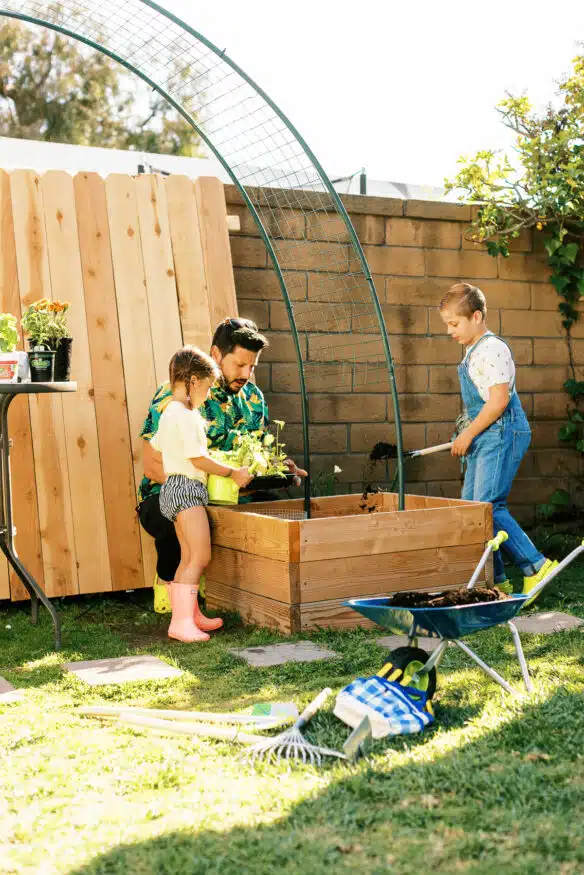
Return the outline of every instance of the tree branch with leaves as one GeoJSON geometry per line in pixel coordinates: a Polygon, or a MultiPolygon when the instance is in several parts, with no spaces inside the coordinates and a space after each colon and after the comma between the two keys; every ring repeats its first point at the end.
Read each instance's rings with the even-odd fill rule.
{"type": "Polygon", "coordinates": [[[461,167],[454,179],[446,181],[446,191],[457,191],[460,201],[478,205],[467,239],[484,244],[490,255],[508,257],[510,244],[525,228],[541,235],[550,268],[550,279],[560,299],[558,306],[569,352],[570,377],[563,386],[569,397],[566,422],[559,431],[560,440],[584,454],[584,382],[578,378],[574,360],[571,330],[581,316],[578,305],[584,295],[583,239],[584,230],[584,56],[580,55],[573,59],[571,73],[560,83],[556,103],[537,113],[526,96],[508,95],[497,107],[504,125],[515,133],[513,157],[483,149],[473,156],[459,159],[461,167]]]}
{"type": "MultiPolygon", "coordinates": [[[[17,22],[8,22],[0,27],[0,136],[73,144],[145,151],[193,157],[200,154],[200,138],[192,126],[164,99],[110,58],[86,47],[74,40],[44,29],[34,29],[17,22]]],[[[177,76],[183,75],[184,71],[177,71],[177,76]]]]}

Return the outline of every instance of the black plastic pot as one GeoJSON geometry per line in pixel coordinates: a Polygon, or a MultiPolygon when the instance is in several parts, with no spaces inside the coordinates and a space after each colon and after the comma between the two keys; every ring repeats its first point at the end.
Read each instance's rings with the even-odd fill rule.
{"type": "Polygon", "coordinates": [[[54,373],[55,351],[46,349],[30,350],[28,353],[30,369],[31,382],[52,382],[54,379],[54,373]]]}
{"type": "Polygon", "coordinates": [[[72,346],[72,337],[66,337],[59,340],[56,350],[54,368],[54,381],[59,382],[64,382],[69,381],[70,377],[72,346]]]}

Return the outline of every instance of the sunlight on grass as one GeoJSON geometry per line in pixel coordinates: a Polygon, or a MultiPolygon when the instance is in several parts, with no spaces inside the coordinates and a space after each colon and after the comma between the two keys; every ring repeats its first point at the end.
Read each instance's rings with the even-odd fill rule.
{"type": "MultiPolygon", "coordinates": [[[[9,608],[0,621],[0,674],[25,691],[25,702],[0,706],[0,853],[2,872],[32,875],[247,875],[350,872],[450,875],[461,871],[476,875],[536,875],[545,870],[570,874],[584,871],[584,826],[576,815],[584,804],[583,633],[522,636],[536,691],[532,695],[508,696],[455,648],[449,648],[439,674],[435,726],[424,734],[377,741],[368,760],[352,764],[327,761],[321,770],[281,765],[251,770],[240,763],[241,746],[172,736],[98,722],[77,714],[78,706],[102,703],[207,710],[240,710],[255,702],[292,700],[301,708],[328,684],[336,692],[355,677],[373,674],[386,654],[376,643],[379,631],[321,632],[301,635],[338,652],[338,660],[254,669],[228,652],[232,648],[286,641],[274,631],[244,629],[231,619],[226,631],[203,647],[174,647],[164,636],[167,621],[132,605],[96,600],[88,614],[74,604],[66,604],[63,654],[50,654],[51,628],[45,616],[36,630],[24,614],[9,608]],[[184,670],[180,678],[93,688],[60,670],[62,662],[150,652],[184,670]]],[[[520,690],[521,676],[507,630],[495,629],[473,637],[470,646],[520,690]]],[[[308,739],[339,749],[350,731],[332,715],[332,702],[306,729],[308,739]]]]}

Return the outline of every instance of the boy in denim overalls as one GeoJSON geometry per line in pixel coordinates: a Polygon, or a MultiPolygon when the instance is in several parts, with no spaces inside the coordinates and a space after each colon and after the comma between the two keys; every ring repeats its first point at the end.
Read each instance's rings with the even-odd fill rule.
{"type": "MultiPolygon", "coordinates": [[[[451,451],[454,456],[465,456],[466,468],[462,499],[492,503],[494,531],[505,530],[509,536],[503,548],[524,574],[523,592],[528,593],[558,565],[542,555],[509,512],[507,499],[520,463],[530,444],[531,434],[529,425],[515,388],[515,367],[511,351],[505,342],[488,330],[486,323],[486,299],[480,289],[467,283],[457,283],[451,287],[439,305],[440,314],[450,336],[466,348],[466,354],[458,369],[462,397],[468,424],[455,440],[451,451]]],[[[511,592],[500,551],[494,554],[495,584],[504,591],[511,592]]]]}

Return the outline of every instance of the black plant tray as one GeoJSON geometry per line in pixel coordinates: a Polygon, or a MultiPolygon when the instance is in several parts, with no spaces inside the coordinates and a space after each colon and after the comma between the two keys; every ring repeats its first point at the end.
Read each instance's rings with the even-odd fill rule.
{"type": "Polygon", "coordinates": [[[261,490],[278,489],[293,485],[294,479],[294,474],[281,475],[283,476],[275,475],[258,476],[253,478],[246,488],[247,489],[256,490],[263,489],[261,490]]]}

